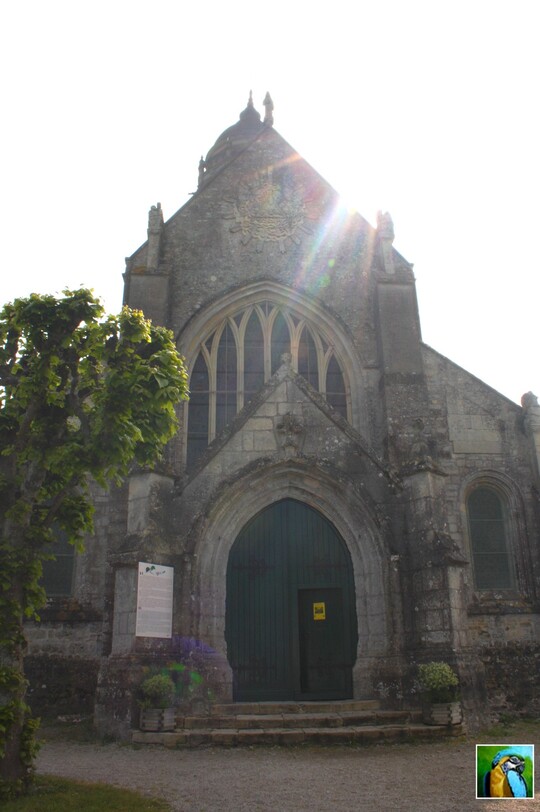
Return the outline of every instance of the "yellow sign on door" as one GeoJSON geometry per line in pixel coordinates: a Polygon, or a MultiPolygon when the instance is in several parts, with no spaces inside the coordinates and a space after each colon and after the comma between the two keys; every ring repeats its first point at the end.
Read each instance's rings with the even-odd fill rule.
{"type": "Polygon", "coordinates": [[[316,621],[321,621],[326,619],[326,608],[324,602],[313,603],[313,619],[316,621]]]}

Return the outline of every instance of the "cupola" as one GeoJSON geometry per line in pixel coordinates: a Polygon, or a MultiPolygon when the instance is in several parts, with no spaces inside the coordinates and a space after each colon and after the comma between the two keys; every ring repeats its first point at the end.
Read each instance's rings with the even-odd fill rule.
{"type": "Polygon", "coordinates": [[[265,110],[265,119],[261,122],[261,116],[254,106],[251,90],[246,108],[240,113],[238,122],[225,130],[218,138],[213,146],[209,151],[205,160],[202,156],[199,166],[199,188],[203,185],[225,165],[233,159],[268,126],[272,126],[273,120],[273,104],[270,96],[267,92],[264,100],[265,110]]]}

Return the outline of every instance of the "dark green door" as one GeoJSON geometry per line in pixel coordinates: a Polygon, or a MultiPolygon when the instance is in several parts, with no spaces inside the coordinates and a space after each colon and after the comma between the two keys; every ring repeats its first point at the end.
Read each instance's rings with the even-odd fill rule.
{"type": "Polygon", "coordinates": [[[230,553],[227,572],[226,636],[229,661],[234,673],[234,697],[236,701],[349,698],[352,694],[352,667],[356,658],[357,633],[353,573],[349,552],[333,525],[314,509],[294,500],[284,500],[264,510],[251,520],[237,537],[230,553]],[[324,604],[324,617],[313,621],[314,604],[324,604]]]}

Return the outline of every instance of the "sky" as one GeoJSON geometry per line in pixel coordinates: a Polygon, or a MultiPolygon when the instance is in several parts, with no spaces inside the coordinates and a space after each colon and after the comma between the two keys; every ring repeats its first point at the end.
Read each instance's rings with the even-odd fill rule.
{"type": "Polygon", "coordinates": [[[396,231],[394,247],[414,265],[424,341],[514,401],[530,389],[540,397],[540,370],[538,360],[539,262],[534,249],[540,215],[539,3],[535,0],[387,0],[383,2],[294,0],[259,3],[232,0],[194,5],[183,0],[93,0],[20,0],[3,4],[0,13],[0,69],[2,92],[0,215],[3,263],[0,285],[1,303],[34,292],[50,293],[83,285],[92,287],[111,313],[121,309],[124,259],[145,242],[149,207],[159,201],[168,220],[196,189],[198,163],[224,129],[236,122],[252,88],[255,105],[262,114],[265,91],[273,95],[275,129],[358,211],[375,226],[377,210],[390,211],[396,231]]]}

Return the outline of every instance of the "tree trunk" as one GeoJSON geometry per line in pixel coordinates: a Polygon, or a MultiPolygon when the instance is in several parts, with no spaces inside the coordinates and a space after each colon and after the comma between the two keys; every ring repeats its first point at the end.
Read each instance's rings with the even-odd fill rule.
{"type": "MultiPolygon", "coordinates": [[[[13,795],[24,791],[31,777],[34,748],[32,744],[32,726],[28,728],[30,713],[25,701],[27,684],[24,674],[24,654],[26,645],[23,624],[24,586],[28,574],[23,566],[20,570],[20,557],[6,555],[6,569],[11,580],[9,586],[2,591],[2,617],[0,625],[0,674],[1,678],[0,697],[0,796],[13,795]]],[[[19,542],[20,531],[15,530],[11,536],[11,541],[19,542]]],[[[17,548],[12,542],[11,547],[15,552],[17,548]]]]}
{"type": "Polygon", "coordinates": [[[28,767],[23,762],[21,758],[21,750],[24,719],[24,713],[19,707],[14,720],[6,734],[5,753],[4,757],[0,761],[0,787],[3,788],[12,785],[15,790],[19,785],[22,790],[27,781],[28,775],[28,767]]]}

